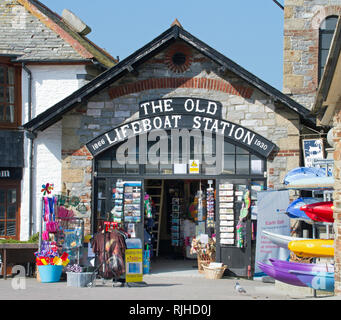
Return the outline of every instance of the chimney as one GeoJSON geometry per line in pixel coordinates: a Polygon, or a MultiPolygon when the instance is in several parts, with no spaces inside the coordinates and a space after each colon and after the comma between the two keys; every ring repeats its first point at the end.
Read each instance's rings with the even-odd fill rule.
{"type": "Polygon", "coordinates": [[[69,10],[68,9],[64,9],[62,13],[62,15],[63,21],[78,33],[84,36],[90,33],[91,32],[91,28],[85,24],[82,20],[69,10]]]}

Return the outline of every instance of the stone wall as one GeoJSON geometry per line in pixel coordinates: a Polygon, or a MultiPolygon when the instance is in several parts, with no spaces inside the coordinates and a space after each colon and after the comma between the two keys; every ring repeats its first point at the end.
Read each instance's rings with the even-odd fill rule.
{"type": "Polygon", "coordinates": [[[289,95],[299,103],[310,109],[314,102],[316,91],[318,87],[318,61],[319,39],[319,28],[321,23],[327,17],[331,15],[339,15],[341,12],[341,0],[285,0],[284,19],[284,31],[283,74],[283,92],[289,95]]]}
{"type": "Polygon", "coordinates": [[[334,244],[335,256],[334,254],[335,272],[335,291],[334,289],[336,295],[341,295],[341,257],[339,253],[341,252],[341,107],[340,105],[335,109],[334,121],[333,134],[334,148],[335,148],[333,156],[334,158],[334,168],[333,175],[335,180],[333,197],[334,203],[333,216],[334,214],[334,232],[335,230],[334,244]]]}
{"type": "Polygon", "coordinates": [[[139,101],[151,100],[168,97],[196,97],[221,101],[223,108],[223,115],[227,120],[240,124],[253,130],[277,144],[281,150],[276,154],[272,155],[267,164],[268,170],[268,186],[273,189],[282,187],[283,178],[287,171],[299,165],[299,116],[283,105],[279,105],[270,98],[233,74],[226,72],[222,74],[217,65],[199,53],[192,51],[190,64],[185,72],[173,72],[167,62],[167,51],[161,53],[138,68],[138,76],[129,74],[94,96],[90,98],[88,102],[79,106],[63,117],[62,168],[62,179],[67,189],[79,196],[89,209],[87,215],[90,219],[91,197],[91,181],[92,159],[84,145],[93,138],[118,125],[138,111],[139,101]]]}

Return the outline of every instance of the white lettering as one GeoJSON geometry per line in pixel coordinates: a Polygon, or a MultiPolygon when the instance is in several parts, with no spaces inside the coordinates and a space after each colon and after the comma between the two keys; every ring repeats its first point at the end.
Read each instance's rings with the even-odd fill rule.
{"type": "Polygon", "coordinates": [[[201,125],[200,121],[201,119],[201,117],[199,116],[195,116],[193,120],[194,123],[192,127],[196,129],[199,129],[201,125]]]}
{"type": "Polygon", "coordinates": [[[239,140],[243,137],[244,133],[244,129],[242,128],[238,128],[235,132],[234,136],[236,140],[239,140]],[[239,132],[241,133],[238,133],[239,132]]]}
{"type": "Polygon", "coordinates": [[[167,99],[165,100],[164,101],[164,110],[165,112],[169,112],[173,111],[173,107],[172,109],[171,104],[173,100],[171,99],[167,99]]]}
{"type": "Polygon", "coordinates": [[[187,112],[192,112],[194,109],[194,101],[191,99],[187,99],[185,102],[184,107],[187,112]],[[190,103],[190,105],[188,108],[188,104],[190,103]]]}
{"type": "Polygon", "coordinates": [[[208,103],[207,112],[208,114],[215,115],[217,111],[217,104],[214,102],[209,101],[208,103]],[[211,111],[211,106],[215,107],[213,109],[213,111],[211,111]]]}
{"type": "Polygon", "coordinates": [[[144,109],[144,114],[147,115],[148,115],[147,106],[151,105],[149,104],[151,103],[148,102],[141,104],[141,107],[145,108],[144,109]]]}

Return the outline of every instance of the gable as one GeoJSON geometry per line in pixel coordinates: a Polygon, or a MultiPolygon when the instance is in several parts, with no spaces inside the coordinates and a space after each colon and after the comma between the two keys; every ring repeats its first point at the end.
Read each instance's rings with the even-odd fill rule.
{"type": "Polygon", "coordinates": [[[281,104],[291,112],[295,113],[302,121],[314,126],[314,120],[307,109],[241,67],[205,44],[178,26],[174,25],[152,41],[113,67],[102,74],[74,93],[28,123],[23,128],[39,131],[59,120],[66,113],[103,90],[107,90],[110,99],[143,90],[147,90],[188,87],[218,91],[225,93],[239,96],[248,99],[253,92],[261,93],[276,103],[281,104]],[[187,50],[194,52],[183,66],[192,72],[187,79],[186,74],[187,70],[171,70],[175,67],[170,65],[169,52],[178,45],[184,46],[183,52],[187,50]],[[167,67],[167,76],[162,75],[167,67]],[[148,70],[152,70],[152,74],[148,74],[148,70]]]}

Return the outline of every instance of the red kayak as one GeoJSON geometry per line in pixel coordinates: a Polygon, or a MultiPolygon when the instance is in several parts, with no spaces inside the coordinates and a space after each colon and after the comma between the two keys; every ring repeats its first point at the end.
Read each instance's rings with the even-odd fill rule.
{"type": "Polygon", "coordinates": [[[334,222],[333,213],[333,201],[327,201],[323,202],[318,202],[302,206],[300,210],[304,211],[306,215],[312,219],[312,220],[322,222],[329,222],[333,223],[334,222]]]}

